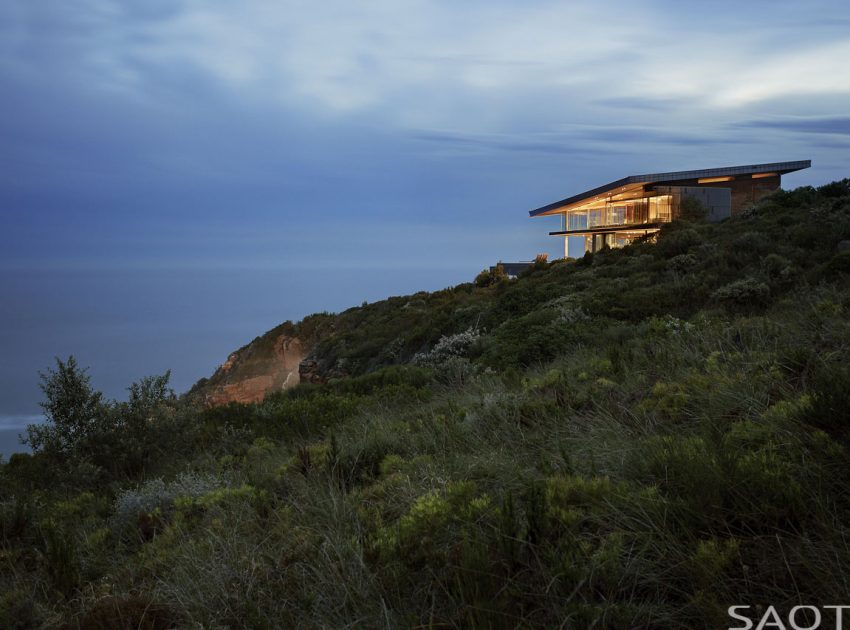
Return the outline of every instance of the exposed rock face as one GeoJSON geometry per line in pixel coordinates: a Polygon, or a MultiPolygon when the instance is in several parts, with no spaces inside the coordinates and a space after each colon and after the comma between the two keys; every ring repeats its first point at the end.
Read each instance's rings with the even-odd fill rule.
{"type": "Polygon", "coordinates": [[[318,373],[318,362],[313,359],[305,359],[299,365],[299,374],[300,382],[311,383],[323,383],[327,381],[318,373]]]}
{"type": "Polygon", "coordinates": [[[267,394],[294,386],[300,382],[299,367],[307,352],[301,341],[297,338],[281,334],[275,338],[272,347],[268,348],[268,339],[260,338],[236,352],[232,353],[203,387],[201,394],[205,403],[210,406],[224,405],[231,402],[248,403],[261,401],[267,394]]]}
{"type": "Polygon", "coordinates": [[[299,366],[299,372],[300,382],[304,383],[325,384],[330,380],[347,378],[350,375],[345,370],[338,368],[327,369],[322,367],[319,362],[312,357],[309,357],[301,362],[299,366]]]}

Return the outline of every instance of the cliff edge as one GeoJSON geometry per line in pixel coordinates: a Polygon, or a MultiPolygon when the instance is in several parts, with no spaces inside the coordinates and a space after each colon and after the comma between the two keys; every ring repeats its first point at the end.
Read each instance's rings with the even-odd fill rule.
{"type": "Polygon", "coordinates": [[[219,366],[211,377],[202,379],[191,388],[187,395],[207,406],[218,406],[233,402],[242,403],[260,402],[269,393],[290,388],[301,382],[299,369],[309,350],[308,344],[293,334],[287,325],[282,325],[230,354],[224,363],[219,366]]]}

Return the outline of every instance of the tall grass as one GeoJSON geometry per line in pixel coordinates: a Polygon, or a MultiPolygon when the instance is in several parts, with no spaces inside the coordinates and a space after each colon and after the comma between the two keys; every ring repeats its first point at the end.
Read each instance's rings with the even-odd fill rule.
{"type": "Polygon", "coordinates": [[[590,256],[577,263],[543,264],[519,280],[400,298],[308,322],[328,363],[354,365],[349,379],[277,393],[259,404],[200,410],[174,405],[179,448],[160,442],[146,477],[50,485],[54,463],[41,455],[19,457],[0,469],[0,563],[0,623],[17,617],[32,625],[167,627],[461,628],[570,627],[636,628],[724,626],[729,604],[789,606],[843,602],[850,596],[848,461],[850,382],[844,359],[850,349],[850,282],[833,249],[838,238],[850,236],[845,197],[806,190],[776,195],[744,216],[717,226],[672,225],[658,241],[590,256]],[[418,353],[420,366],[404,365],[418,353]]]}

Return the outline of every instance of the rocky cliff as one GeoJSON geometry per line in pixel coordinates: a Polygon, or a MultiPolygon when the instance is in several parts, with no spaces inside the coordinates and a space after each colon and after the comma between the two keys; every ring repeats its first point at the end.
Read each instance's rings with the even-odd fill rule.
{"type": "Polygon", "coordinates": [[[267,394],[294,386],[301,381],[299,368],[309,350],[300,339],[284,333],[279,333],[258,338],[249,344],[231,354],[209,379],[202,380],[190,391],[190,395],[199,399],[208,406],[224,405],[231,402],[248,403],[261,401],[267,394]]]}
{"type": "MultiPolygon", "coordinates": [[[[324,383],[331,379],[345,378],[350,374],[338,363],[336,353],[321,352],[321,343],[337,333],[338,315],[327,313],[318,313],[306,317],[298,323],[287,321],[258,337],[229,355],[226,361],[208,378],[200,379],[187,394],[187,398],[208,406],[224,405],[231,402],[246,403],[258,402],[271,393],[292,387],[300,383],[324,383]]],[[[357,329],[362,322],[356,319],[347,327],[357,329]]],[[[356,313],[363,309],[349,309],[346,314],[356,313]]]]}

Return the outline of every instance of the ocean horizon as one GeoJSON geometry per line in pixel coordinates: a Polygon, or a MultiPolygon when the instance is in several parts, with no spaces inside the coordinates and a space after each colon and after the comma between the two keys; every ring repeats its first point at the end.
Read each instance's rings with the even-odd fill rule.
{"type": "Polygon", "coordinates": [[[11,415],[0,415],[0,457],[6,462],[13,453],[30,452],[29,447],[20,443],[19,436],[24,435],[28,425],[46,421],[43,414],[15,414],[11,415]]]}
{"type": "MultiPolygon", "coordinates": [[[[5,350],[0,373],[0,433],[31,423],[44,399],[39,374],[55,368],[55,356],[65,360],[72,354],[91,379],[91,386],[110,400],[126,400],[128,386],[144,377],[171,371],[170,387],[180,395],[201,378],[211,376],[229,354],[286,320],[297,321],[311,312],[340,311],[363,302],[450,286],[474,276],[475,267],[464,270],[382,269],[365,271],[357,269],[314,270],[306,273],[275,270],[47,270],[13,270],[0,268],[0,287],[5,298],[0,307],[0,346],[5,350]]],[[[0,450],[6,452],[7,439],[0,450]]]]}

